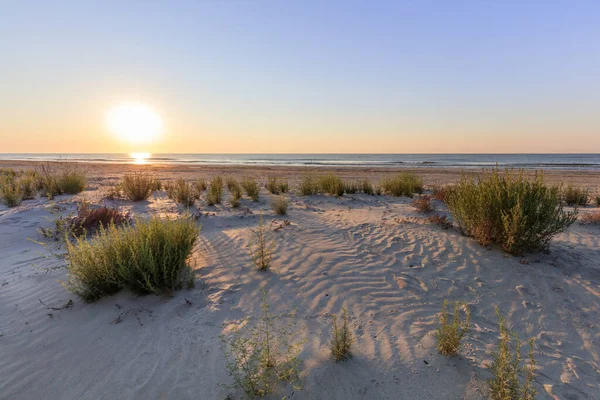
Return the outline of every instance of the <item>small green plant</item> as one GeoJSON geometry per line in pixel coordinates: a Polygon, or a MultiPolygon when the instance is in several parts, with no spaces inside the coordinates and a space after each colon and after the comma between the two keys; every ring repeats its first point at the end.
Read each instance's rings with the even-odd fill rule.
{"type": "Polygon", "coordinates": [[[453,356],[457,355],[461,345],[461,340],[465,335],[469,327],[470,317],[470,312],[468,306],[464,303],[456,302],[454,308],[454,313],[451,323],[450,320],[450,316],[447,310],[448,301],[444,300],[440,317],[440,326],[436,332],[437,346],[438,352],[446,356],[453,356]],[[461,322],[459,313],[461,309],[464,309],[464,320],[461,322]]]}
{"type": "Polygon", "coordinates": [[[273,196],[271,200],[271,207],[276,214],[280,215],[284,215],[287,213],[287,209],[289,204],[289,201],[282,195],[280,196],[273,196]]]}
{"type": "Polygon", "coordinates": [[[0,201],[9,207],[15,207],[19,205],[23,199],[24,193],[22,188],[19,183],[18,179],[5,176],[0,177],[0,201]]]}
{"type": "Polygon", "coordinates": [[[274,248],[274,240],[269,227],[265,224],[261,213],[259,217],[259,224],[257,229],[252,230],[252,237],[250,241],[250,251],[251,257],[254,263],[260,270],[264,271],[268,270],[271,264],[274,248]]]}
{"type": "Polygon", "coordinates": [[[588,192],[586,189],[569,184],[563,191],[563,199],[567,205],[572,206],[586,206],[588,202],[589,196],[588,192]]]}
{"type": "Polygon", "coordinates": [[[230,186],[230,190],[231,194],[230,204],[232,208],[237,208],[240,206],[240,202],[242,197],[242,189],[238,182],[236,180],[235,183],[230,186]]]}
{"type": "Polygon", "coordinates": [[[259,194],[260,188],[258,184],[255,179],[251,178],[244,178],[242,181],[241,185],[246,192],[247,195],[254,201],[258,201],[259,199],[259,194]]]}
{"type": "Polygon", "coordinates": [[[211,182],[207,196],[207,201],[208,205],[212,206],[216,204],[220,204],[222,200],[223,182],[222,178],[219,176],[214,176],[211,182]]]}
{"type": "Polygon", "coordinates": [[[361,191],[366,194],[369,195],[374,195],[375,193],[375,191],[372,184],[369,180],[365,179],[358,182],[360,183],[361,191]]]}
{"type": "Polygon", "coordinates": [[[275,391],[277,385],[281,382],[286,382],[297,388],[300,361],[298,357],[304,341],[298,339],[302,332],[294,331],[291,324],[285,325],[281,323],[281,317],[274,315],[271,310],[264,291],[261,306],[261,315],[256,325],[252,327],[247,319],[242,328],[234,330],[230,336],[221,335],[222,349],[226,359],[226,367],[234,382],[228,387],[241,389],[249,396],[265,396],[275,391]]]}
{"type": "Polygon", "coordinates": [[[289,190],[289,185],[287,180],[281,180],[279,183],[279,191],[282,193],[287,193],[289,190]]]}
{"type": "Polygon", "coordinates": [[[522,359],[521,352],[521,343],[517,335],[506,328],[504,319],[496,307],[496,312],[500,321],[499,323],[500,335],[497,350],[492,353],[493,361],[491,368],[493,376],[488,382],[489,391],[490,395],[493,400],[533,400],[538,392],[533,384],[535,365],[535,359],[533,353],[534,339],[529,340],[529,365],[521,366],[522,359]],[[521,376],[524,375],[524,382],[521,384],[521,376]],[[514,341],[514,354],[511,346],[514,341]]]}
{"type": "Polygon", "coordinates": [[[329,175],[320,176],[318,179],[318,184],[320,192],[331,195],[339,196],[343,196],[345,190],[345,186],[343,180],[338,176],[329,174],[329,175]]]}
{"type": "Polygon", "coordinates": [[[280,193],[280,187],[278,183],[278,181],[276,177],[269,177],[267,178],[267,182],[265,185],[266,189],[272,194],[276,195],[280,193]]]}
{"type": "Polygon", "coordinates": [[[120,188],[125,198],[134,201],[143,201],[148,199],[152,193],[153,189],[155,186],[155,178],[149,174],[144,173],[124,175],[120,188]]]}
{"type": "Polygon", "coordinates": [[[69,265],[68,281],[63,283],[68,289],[89,303],[104,296],[114,294],[123,288],[127,288],[138,294],[157,293],[165,293],[182,288],[185,281],[189,285],[193,285],[193,280],[188,262],[192,250],[199,234],[199,228],[191,218],[167,219],[152,217],[147,220],[136,220],[134,225],[127,223],[119,228],[113,223],[106,227],[100,226],[98,231],[89,241],[82,237],[76,238],[74,242],[66,241],[69,265]]]}
{"type": "Polygon", "coordinates": [[[167,183],[165,186],[166,191],[169,198],[188,207],[194,205],[195,201],[200,198],[200,193],[197,191],[196,186],[191,183],[187,182],[184,179],[180,178],[173,183],[167,183]]]}
{"type": "Polygon", "coordinates": [[[314,195],[318,193],[318,185],[317,181],[315,177],[311,175],[304,175],[301,180],[299,190],[301,195],[306,196],[314,195]]]}
{"type": "Polygon", "coordinates": [[[349,358],[352,356],[351,351],[353,340],[353,336],[348,325],[347,309],[343,307],[341,321],[338,321],[338,316],[332,314],[332,336],[330,346],[332,356],[335,362],[338,362],[349,358]]]}
{"type": "Polygon", "coordinates": [[[344,182],[344,192],[350,194],[355,194],[359,192],[360,192],[360,186],[359,182],[355,181],[346,181],[348,182],[344,182]]]}
{"type": "Polygon", "coordinates": [[[451,192],[453,188],[453,185],[443,185],[445,186],[438,185],[434,185],[432,188],[432,197],[437,200],[438,200],[445,202],[447,198],[451,192]]]}
{"type": "Polygon", "coordinates": [[[517,171],[510,169],[502,173],[496,168],[489,172],[485,172],[476,180],[470,177],[463,176],[462,181],[455,185],[445,201],[455,221],[463,233],[476,239],[483,245],[497,243],[508,252],[517,255],[546,248],[551,238],[571,225],[577,218],[577,211],[571,212],[564,211],[561,199],[561,192],[559,186],[546,186],[543,181],[543,174],[536,174],[534,178],[528,178],[522,170],[517,171]]]}
{"type": "Polygon", "coordinates": [[[434,209],[432,204],[431,203],[431,199],[428,195],[424,195],[420,197],[415,199],[411,202],[411,204],[414,208],[423,213],[427,213],[433,211],[434,209]]]}
{"type": "Polygon", "coordinates": [[[48,163],[40,164],[35,172],[35,176],[37,181],[36,185],[43,195],[51,198],[57,195],[66,194],[76,194],[82,192],[87,185],[87,175],[73,163],[59,162],[54,163],[48,163]]]}
{"type": "Polygon", "coordinates": [[[205,191],[208,187],[208,185],[205,179],[203,178],[199,178],[194,182],[194,186],[197,192],[200,192],[198,193],[205,191]]]}
{"type": "Polygon", "coordinates": [[[421,194],[423,191],[423,182],[421,178],[411,173],[403,173],[395,176],[389,177],[382,180],[381,185],[385,193],[390,194],[396,197],[404,196],[411,197],[415,194],[421,194]]]}

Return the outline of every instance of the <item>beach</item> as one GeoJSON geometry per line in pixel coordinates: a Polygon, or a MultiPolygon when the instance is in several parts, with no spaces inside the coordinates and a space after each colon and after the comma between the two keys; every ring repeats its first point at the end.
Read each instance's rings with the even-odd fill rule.
{"type": "MultiPolygon", "coordinates": [[[[231,383],[221,348],[221,336],[246,317],[255,322],[260,313],[261,298],[266,291],[273,312],[284,315],[304,339],[298,387],[284,386],[268,399],[488,399],[487,382],[498,332],[496,308],[523,342],[535,338],[535,386],[541,399],[599,399],[600,395],[600,241],[598,226],[575,223],[552,240],[548,251],[514,257],[495,245],[482,246],[453,227],[446,230],[431,223],[411,205],[411,198],[360,194],[299,196],[296,187],[304,174],[335,174],[346,180],[368,179],[375,183],[391,173],[410,172],[422,176],[427,194],[433,186],[458,182],[463,174],[477,174],[480,169],[315,167],[279,166],[207,166],[76,163],[90,177],[84,193],[56,196],[53,211],[47,198],[36,198],[11,209],[0,204],[0,399],[69,399],[92,398],[152,399],[243,399],[244,392],[224,386],[231,383]],[[137,296],[125,291],[87,304],[60,284],[68,277],[63,246],[40,237],[37,227],[51,228],[54,219],[76,211],[77,202],[84,198],[96,205],[114,206],[140,217],[195,215],[202,229],[192,255],[195,287],[174,292],[169,296],[137,296]],[[208,206],[203,199],[187,210],[158,190],[145,202],[103,198],[104,190],[127,174],[147,171],[164,182],[180,178],[190,180],[215,176],[254,177],[262,187],[258,203],[244,197],[238,210],[223,204],[208,206]],[[471,326],[458,357],[446,357],[437,353],[435,335],[443,300],[466,302],[471,313],[471,326]],[[332,314],[339,314],[346,307],[355,341],[351,359],[339,364],[331,361],[329,345],[332,314]],[[255,269],[247,249],[261,214],[274,236],[272,268],[265,272],[255,269]],[[269,175],[287,179],[291,188],[287,216],[274,215],[264,185],[269,175]]],[[[546,170],[546,182],[580,185],[597,194],[600,187],[600,171],[546,170]]],[[[0,168],[28,169],[38,165],[30,161],[1,161],[0,168]]],[[[445,203],[434,199],[435,213],[450,217],[445,203]]],[[[590,205],[580,210],[581,216],[598,209],[590,205]]]]}

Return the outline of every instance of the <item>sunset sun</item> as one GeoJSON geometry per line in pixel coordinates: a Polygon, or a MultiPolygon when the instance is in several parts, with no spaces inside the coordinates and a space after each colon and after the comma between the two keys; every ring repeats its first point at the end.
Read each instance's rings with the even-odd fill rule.
{"type": "Polygon", "coordinates": [[[144,144],[152,142],[162,133],[163,125],[160,115],[150,107],[142,103],[130,102],[120,104],[113,107],[107,114],[107,123],[109,130],[121,140],[125,141],[132,144],[144,144]]]}

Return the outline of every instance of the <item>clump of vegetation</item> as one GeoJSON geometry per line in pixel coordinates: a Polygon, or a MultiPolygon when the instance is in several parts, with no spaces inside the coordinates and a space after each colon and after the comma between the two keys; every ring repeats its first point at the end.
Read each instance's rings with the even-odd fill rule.
{"type": "Polygon", "coordinates": [[[453,185],[446,185],[442,186],[438,185],[434,185],[432,188],[432,198],[445,202],[447,198],[451,192],[453,188],[453,185]]]}
{"type": "Polygon", "coordinates": [[[329,175],[320,176],[318,179],[318,185],[321,193],[338,196],[343,196],[345,190],[345,186],[343,180],[338,176],[329,174],[329,175]]]}
{"type": "Polygon", "coordinates": [[[362,192],[369,195],[374,195],[375,193],[375,191],[372,184],[369,180],[365,179],[359,182],[361,189],[362,192]]]}
{"type": "Polygon", "coordinates": [[[433,211],[434,209],[431,202],[431,198],[427,195],[424,195],[412,201],[411,204],[414,208],[421,212],[426,213],[433,211]]]}
{"type": "Polygon", "coordinates": [[[453,226],[452,222],[449,221],[445,215],[434,214],[426,218],[429,223],[435,224],[439,226],[443,229],[448,229],[452,227],[453,226]]]}
{"type": "Polygon", "coordinates": [[[103,198],[111,200],[114,200],[122,197],[122,184],[123,183],[119,182],[117,183],[108,185],[108,186],[103,189],[103,198]]]}
{"type": "Polygon", "coordinates": [[[443,303],[442,310],[440,317],[440,326],[436,332],[437,346],[438,352],[446,356],[453,356],[457,355],[461,345],[461,340],[465,335],[469,327],[470,319],[470,312],[468,306],[464,303],[456,302],[454,308],[454,313],[451,323],[450,320],[450,316],[447,310],[448,301],[446,299],[443,303]],[[464,319],[460,321],[460,309],[464,309],[464,319]]]}
{"type": "Polygon", "coordinates": [[[232,183],[229,188],[231,195],[230,204],[232,208],[237,208],[240,206],[240,202],[242,197],[242,189],[238,182],[234,181],[236,183],[232,183]]]}
{"type": "Polygon", "coordinates": [[[331,354],[335,362],[338,362],[350,358],[352,355],[351,350],[353,342],[353,336],[348,325],[347,311],[345,307],[342,312],[341,324],[338,320],[338,316],[332,314],[332,336],[330,346],[331,354]]]}
{"type": "Polygon", "coordinates": [[[173,200],[179,203],[183,204],[187,206],[192,206],[195,202],[200,197],[200,193],[197,191],[196,186],[191,183],[187,182],[184,179],[180,178],[173,183],[169,183],[165,185],[166,192],[168,197],[173,200]]]}
{"type": "Polygon", "coordinates": [[[348,181],[344,182],[344,192],[348,194],[355,194],[361,191],[360,190],[359,182],[355,181],[348,181]]]}
{"type": "Polygon", "coordinates": [[[580,218],[580,223],[583,224],[600,224],[600,211],[595,211],[597,212],[588,213],[584,215],[580,218]]]}
{"type": "Polygon", "coordinates": [[[17,178],[6,176],[0,177],[0,199],[3,203],[9,207],[14,207],[18,206],[22,202],[24,195],[22,188],[19,183],[17,178]]]}
{"type": "Polygon", "coordinates": [[[306,196],[314,195],[318,193],[318,184],[316,178],[312,175],[304,175],[301,180],[299,189],[301,195],[306,196]]]}
{"type": "Polygon", "coordinates": [[[52,197],[63,194],[76,194],[82,192],[87,185],[87,176],[84,172],[71,163],[60,162],[58,163],[47,163],[39,165],[35,174],[37,181],[37,187],[46,197],[52,197]]]}
{"type": "Polygon", "coordinates": [[[423,182],[421,178],[411,173],[403,173],[390,177],[388,177],[382,180],[381,185],[385,193],[390,194],[396,197],[404,196],[413,197],[414,194],[421,194],[423,191],[423,182]]]}
{"type": "Polygon", "coordinates": [[[198,193],[205,191],[207,189],[208,185],[205,179],[203,178],[198,178],[193,184],[195,188],[198,193]]]}
{"type": "Polygon", "coordinates": [[[265,396],[273,392],[280,382],[286,382],[294,386],[298,378],[300,361],[298,357],[303,341],[297,341],[300,333],[292,330],[290,325],[280,324],[280,317],[272,314],[265,293],[261,305],[262,315],[255,326],[249,326],[249,321],[241,328],[234,331],[229,338],[221,335],[222,347],[226,360],[226,367],[233,380],[232,388],[241,389],[249,396],[265,396]]]}
{"type": "Polygon", "coordinates": [[[563,191],[563,199],[566,204],[570,206],[586,206],[588,202],[589,196],[588,192],[586,189],[569,184],[563,191]]]}
{"type": "Polygon", "coordinates": [[[207,203],[212,206],[216,204],[220,204],[222,200],[223,182],[222,178],[219,176],[215,176],[211,181],[207,198],[207,203]]]}
{"type": "Polygon", "coordinates": [[[284,215],[287,213],[287,209],[289,204],[289,201],[282,195],[278,196],[273,196],[271,200],[271,207],[276,214],[280,215],[284,215]]]}
{"type": "Polygon", "coordinates": [[[276,177],[269,177],[265,186],[267,190],[271,193],[276,195],[281,193],[285,193],[288,192],[289,186],[288,187],[288,182],[283,180],[280,180],[276,177]]]}
{"type": "Polygon", "coordinates": [[[577,212],[567,212],[563,210],[559,186],[546,186],[543,181],[543,174],[538,174],[532,179],[525,178],[524,171],[507,170],[502,175],[497,168],[488,173],[485,173],[476,180],[463,176],[461,182],[456,184],[447,200],[449,210],[463,233],[476,239],[483,245],[495,242],[512,255],[546,248],[551,238],[571,225],[577,218],[577,212]]]}
{"type": "Polygon", "coordinates": [[[250,254],[254,263],[260,270],[264,271],[268,270],[271,264],[274,248],[274,240],[271,232],[268,226],[264,222],[262,214],[260,214],[258,228],[252,230],[252,237],[250,243],[250,254]]]}
{"type": "Polygon", "coordinates": [[[521,343],[517,335],[506,328],[504,319],[496,309],[500,322],[500,334],[497,351],[492,353],[493,361],[491,368],[493,376],[488,382],[489,392],[493,400],[533,400],[538,392],[533,384],[535,365],[535,359],[533,355],[534,339],[529,340],[529,365],[521,366],[522,359],[521,352],[521,343]],[[524,382],[521,384],[521,376],[524,375],[524,382]],[[514,341],[514,354],[511,346],[514,341]]]}
{"type": "Polygon", "coordinates": [[[185,281],[189,285],[194,284],[188,260],[199,233],[199,228],[191,218],[184,218],[173,220],[153,217],[147,220],[137,220],[134,225],[128,223],[121,227],[111,224],[106,227],[100,226],[98,233],[89,240],[79,237],[73,242],[67,241],[68,265],[69,272],[68,281],[63,283],[68,289],[88,302],[94,301],[104,296],[113,294],[125,287],[139,294],[157,293],[166,293],[182,288],[185,281]]]}
{"type": "Polygon", "coordinates": [[[241,185],[245,191],[248,196],[255,202],[259,200],[259,194],[260,188],[258,184],[255,179],[251,178],[244,178],[241,183],[241,185]]]}
{"type": "Polygon", "coordinates": [[[125,198],[134,201],[143,201],[148,199],[152,193],[155,186],[155,178],[151,175],[144,173],[125,175],[120,186],[120,188],[125,198]]]}

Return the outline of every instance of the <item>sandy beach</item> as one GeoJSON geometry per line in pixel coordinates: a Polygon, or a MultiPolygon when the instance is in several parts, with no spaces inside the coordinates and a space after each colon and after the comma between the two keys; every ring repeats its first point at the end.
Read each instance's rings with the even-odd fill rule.
{"type": "MultiPolygon", "coordinates": [[[[88,305],[60,285],[67,273],[64,251],[56,242],[41,247],[37,227],[49,227],[56,215],[49,212],[47,198],[28,200],[13,209],[0,204],[0,395],[1,399],[70,399],[93,398],[134,399],[243,399],[243,392],[221,386],[230,382],[218,337],[246,316],[258,317],[262,292],[266,289],[273,312],[285,314],[307,340],[301,351],[300,388],[284,387],[268,399],[486,399],[486,380],[490,378],[491,352],[498,338],[496,306],[522,340],[535,338],[536,375],[535,386],[541,399],[600,399],[600,246],[597,226],[575,224],[552,240],[549,252],[514,257],[495,246],[484,247],[452,228],[445,230],[431,224],[410,205],[410,198],[356,194],[339,197],[320,195],[301,197],[293,189],[303,172],[335,173],[345,178],[367,178],[377,181],[381,176],[399,170],[338,168],[330,169],[93,164],[82,164],[90,178],[87,190],[76,196],[58,196],[54,202],[62,207],[58,215],[68,215],[82,198],[128,211],[140,217],[180,215],[186,210],[158,191],[145,202],[102,199],[102,189],[129,172],[148,170],[163,179],[209,177],[213,175],[252,176],[263,182],[269,174],[289,178],[292,190],[288,215],[276,217],[269,205],[270,196],[263,186],[257,203],[244,198],[238,210],[224,204],[208,207],[202,199],[190,211],[197,214],[202,228],[192,259],[196,284],[194,289],[177,291],[170,297],[150,295],[139,297],[125,291],[88,305]],[[466,302],[471,310],[471,327],[458,357],[447,358],[437,353],[434,334],[443,300],[466,302]],[[331,316],[347,307],[355,339],[354,357],[344,363],[334,364],[329,355],[331,316]],[[256,226],[261,212],[276,238],[272,268],[267,272],[256,271],[248,253],[250,230],[256,226]]],[[[552,171],[545,174],[549,182],[573,182],[592,188],[600,187],[600,173],[573,171],[552,171]]],[[[428,185],[450,183],[460,178],[460,170],[415,169],[428,185]]],[[[3,162],[0,167],[27,168],[34,164],[23,162],[3,162]]],[[[434,201],[437,214],[449,214],[443,202],[434,201]]],[[[594,211],[588,206],[580,214],[594,211]]]]}

